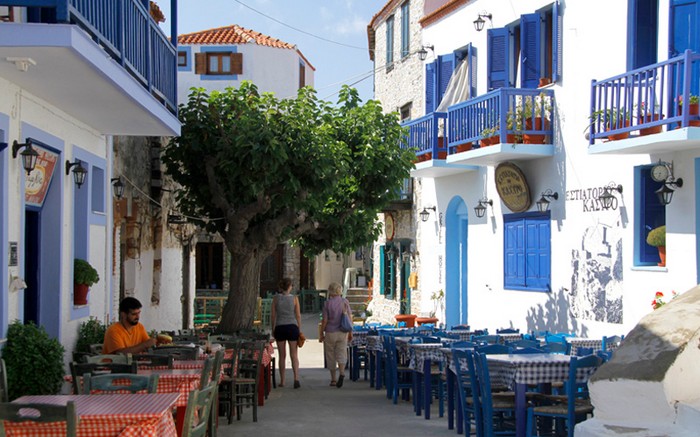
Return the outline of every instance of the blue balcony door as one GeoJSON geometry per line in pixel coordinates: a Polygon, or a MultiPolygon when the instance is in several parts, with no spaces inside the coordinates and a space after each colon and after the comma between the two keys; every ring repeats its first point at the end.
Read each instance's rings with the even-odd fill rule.
{"type": "Polygon", "coordinates": [[[658,22],[659,10],[658,0],[629,0],[628,41],[628,70],[632,70],[657,63],[658,41],[659,33],[658,22]]]}
{"type": "MultiPolygon", "coordinates": [[[[682,54],[687,48],[695,52],[700,52],[700,34],[698,31],[698,16],[700,13],[700,8],[698,4],[698,0],[672,0],[671,4],[670,19],[669,58],[682,54]]],[[[700,76],[700,71],[697,65],[693,65],[690,94],[699,94],[698,85],[698,79],[700,76]]]]}
{"type": "Polygon", "coordinates": [[[446,244],[445,279],[445,326],[449,327],[461,324],[468,324],[467,252],[468,234],[468,210],[464,201],[460,197],[456,197],[451,200],[446,212],[446,227],[445,240],[446,244]]]}

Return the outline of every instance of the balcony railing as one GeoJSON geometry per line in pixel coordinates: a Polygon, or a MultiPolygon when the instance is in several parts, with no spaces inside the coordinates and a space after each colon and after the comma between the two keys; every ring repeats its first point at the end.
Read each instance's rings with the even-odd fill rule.
{"type": "Polygon", "coordinates": [[[554,95],[553,90],[523,89],[514,88],[500,88],[478,97],[448,107],[448,142],[449,154],[457,153],[488,144],[484,140],[491,140],[491,144],[529,142],[537,144],[551,143],[552,133],[552,112],[554,95]]]}
{"type": "Polygon", "coordinates": [[[659,133],[664,129],[671,130],[681,127],[700,126],[700,118],[697,110],[700,64],[700,55],[687,50],[680,56],[607,79],[599,81],[592,81],[589,144],[593,145],[596,139],[624,139],[636,130],[640,135],[659,133]]]}
{"type": "Polygon", "coordinates": [[[447,148],[445,145],[444,138],[440,135],[440,131],[444,129],[447,114],[443,112],[433,112],[417,119],[405,123],[401,126],[408,127],[408,134],[401,146],[416,149],[416,156],[419,161],[435,159],[445,159],[447,155],[447,148]]]}
{"type": "Polygon", "coordinates": [[[150,15],[148,8],[148,1],[134,0],[0,0],[0,6],[16,6],[54,8],[57,22],[76,24],[88,32],[98,44],[174,114],[177,114],[176,63],[175,49],[150,15]]]}

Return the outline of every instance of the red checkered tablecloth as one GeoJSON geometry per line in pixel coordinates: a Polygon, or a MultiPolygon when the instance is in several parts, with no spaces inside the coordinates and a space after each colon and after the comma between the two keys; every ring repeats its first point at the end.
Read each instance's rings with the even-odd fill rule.
{"type": "MultiPolygon", "coordinates": [[[[69,401],[74,401],[79,419],[78,437],[176,437],[177,433],[171,410],[179,398],[179,394],[171,393],[169,394],[130,394],[84,395],[25,396],[14,401],[21,403],[40,403],[64,405],[69,401]]],[[[5,421],[7,437],[62,437],[66,435],[65,422],[45,423],[24,422],[12,423],[5,421]]]]}

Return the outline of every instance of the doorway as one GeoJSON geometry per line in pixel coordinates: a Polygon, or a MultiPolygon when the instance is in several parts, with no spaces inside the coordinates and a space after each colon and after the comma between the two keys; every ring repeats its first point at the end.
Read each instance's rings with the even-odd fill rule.
{"type": "Polygon", "coordinates": [[[24,291],[24,323],[33,322],[38,325],[39,323],[39,301],[40,279],[39,272],[41,271],[40,260],[40,213],[37,211],[27,210],[25,214],[25,279],[27,287],[24,291]]]}
{"type": "Polygon", "coordinates": [[[454,197],[449,203],[446,213],[446,231],[445,238],[446,242],[445,303],[445,326],[449,327],[457,325],[468,324],[468,302],[467,259],[468,253],[467,249],[468,237],[468,210],[464,201],[459,197],[454,197]]]}

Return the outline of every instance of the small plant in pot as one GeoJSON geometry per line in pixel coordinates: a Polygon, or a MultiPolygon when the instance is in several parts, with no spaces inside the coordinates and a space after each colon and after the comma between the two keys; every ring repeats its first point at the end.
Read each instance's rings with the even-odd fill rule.
{"type": "Polygon", "coordinates": [[[108,327],[95,317],[90,317],[87,321],[81,322],[78,329],[78,336],[75,348],[73,353],[74,361],[82,362],[81,357],[91,354],[90,346],[94,344],[100,344],[104,342],[104,336],[107,328],[108,327]]]}
{"type": "Polygon", "coordinates": [[[87,305],[87,295],[90,287],[99,281],[99,276],[97,270],[92,267],[87,261],[76,258],[74,261],[74,305],[87,305]]]}
{"type": "Polygon", "coordinates": [[[657,227],[651,230],[647,236],[646,242],[651,246],[656,247],[659,251],[660,262],[657,265],[661,267],[665,266],[666,260],[666,238],[666,226],[665,225],[657,227]]]}

